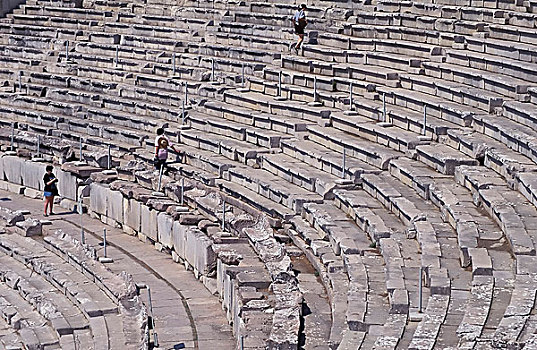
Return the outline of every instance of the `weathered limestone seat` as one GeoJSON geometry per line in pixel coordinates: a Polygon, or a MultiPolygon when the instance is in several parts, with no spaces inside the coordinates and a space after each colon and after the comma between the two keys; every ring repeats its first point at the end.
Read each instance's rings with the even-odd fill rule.
{"type": "MultiPolygon", "coordinates": [[[[97,1],[86,1],[72,13],[60,3],[32,0],[0,25],[2,48],[6,54],[1,61],[5,118],[0,125],[17,124],[16,147],[34,150],[38,134],[70,140],[71,156],[77,157],[76,141],[83,140],[85,153],[114,144],[116,158],[152,161],[154,128],[164,125],[186,153],[186,164],[172,164],[171,173],[177,178],[188,175],[201,187],[188,190],[187,201],[218,222],[222,202],[203,191],[216,191],[229,205],[254,215],[265,212],[271,225],[286,228],[290,219],[321,274],[332,304],[332,346],[343,348],[411,348],[494,346],[531,344],[532,308],[527,306],[532,294],[533,231],[528,230],[533,220],[535,154],[533,150],[535,134],[532,109],[535,53],[531,53],[535,22],[530,3],[515,1],[456,2],[452,0],[412,2],[379,1],[372,5],[350,1],[310,1],[308,39],[299,56],[285,54],[294,37],[289,19],[300,0],[289,3],[242,1],[97,1]],[[421,321],[414,321],[418,270],[422,267],[425,275],[425,310],[421,321]],[[350,232],[357,238],[359,254],[339,239],[350,232]],[[242,85],[242,68],[248,80],[244,85],[251,91],[232,89],[242,85]],[[348,232],[326,222],[328,216],[340,223],[348,232]],[[316,230],[295,218],[301,213],[316,230]],[[490,194],[495,190],[506,196],[499,199],[490,194]],[[69,62],[64,52],[67,40],[69,45],[69,62]],[[182,125],[183,101],[187,126],[182,125]],[[23,70],[20,89],[17,74],[23,70]],[[366,190],[348,190],[350,185],[366,190]]],[[[284,325],[286,335],[295,341],[301,312],[294,308],[280,310],[282,287],[273,273],[287,263],[267,264],[253,229],[246,234],[257,256],[245,241],[235,246],[249,258],[239,269],[226,265],[217,281],[236,335],[259,331],[263,344],[246,343],[254,347],[283,342],[275,328],[258,324],[284,325]],[[257,282],[266,286],[275,281],[275,289],[238,312],[236,295],[257,282]],[[250,263],[263,277],[254,281],[246,273],[250,263]]],[[[188,236],[203,243],[219,235],[210,230],[188,236]]],[[[156,180],[137,174],[137,179],[154,189],[156,180]]],[[[0,136],[4,144],[10,141],[9,128],[0,136]]],[[[234,208],[224,224],[231,226],[234,208]]],[[[163,230],[155,238],[167,240],[163,230]]]]}
{"type": "MultiPolygon", "coordinates": [[[[96,284],[68,263],[58,263],[61,259],[46,251],[42,245],[30,240],[15,240],[11,237],[2,237],[2,246],[7,254],[11,253],[15,259],[3,257],[3,266],[10,271],[3,271],[2,279],[30,303],[34,302],[32,298],[39,298],[35,293],[42,293],[42,304],[36,303],[35,309],[50,321],[61,343],[69,344],[74,336],[80,337],[79,341],[88,342],[88,346],[109,346],[111,340],[113,346],[132,341],[138,336],[137,342],[141,345],[143,328],[137,332],[136,328],[130,328],[132,338],[128,339],[128,333],[123,334],[124,330],[128,332],[130,327],[136,327],[136,321],[129,325],[125,322],[125,315],[121,316],[118,306],[111,298],[103,293],[96,284]],[[33,267],[39,275],[35,276],[23,265],[26,261],[32,259],[32,254],[41,254],[41,269],[33,267]],[[108,329],[119,331],[116,339],[109,339],[108,329]]],[[[40,264],[36,259],[32,264],[40,264]]]]}
{"type": "Polygon", "coordinates": [[[312,123],[302,119],[278,116],[273,114],[261,112],[254,112],[250,109],[217,101],[208,101],[203,104],[203,107],[202,111],[207,114],[228,120],[262,129],[272,130],[278,132],[288,134],[294,134],[302,132],[306,130],[306,125],[312,123]]]}

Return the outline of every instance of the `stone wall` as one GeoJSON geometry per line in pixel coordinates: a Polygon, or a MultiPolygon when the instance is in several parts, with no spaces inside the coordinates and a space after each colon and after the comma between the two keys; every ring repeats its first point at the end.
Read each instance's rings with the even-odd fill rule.
{"type": "MultiPolygon", "coordinates": [[[[28,197],[37,198],[41,197],[44,188],[43,177],[45,173],[45,168],[50,163],[40,162],[36,162],[15,156],[0,155],[0,181],[4,181],[13,185],[20,185],[19,190],[28,197]]],[[[53,172],[58,179],[58,189],[61,197],[75,203],[78,199],[79,191],[86,177],[78,173],[66,170],[71,164],[67,163],[62,166],[55,166],[53,172]]]]}
{"type": "MultiPolygon", "coordinates": [[[[99,172],[86,165],[67,163],[60,167],[56,165],[54,172],[60,180],[60,194],[68,197],[60,199],[73,205],[80,194],[84,192],[84,205],[90,214],[105,224],[120,228],[128,234],[136,236],[143,241],[149,240],[159,249],[170,253],[175,261],[182,264],[198,278],[211,293],[218,296],[233,328],[237,342],[244,337],[251,346],[268,346],[272,349],[297,349],[302,297],[292,270],[292,265],[283,245],[275,240],[273,230],[267,217],[263,215],[256,219],[248,213],[236,214],[229,207],[226,211],[226,232],[222,232],[219,223],[223,198],[217,193],[185,183],[184,197],[186,206],[180,205],[177,199],[181,188],[170,178],[163,179],[164,196],[154,194],[155,185],[151,172],[136,172],[136,182],[118,179],[118,174],[111,175],[99,172]],[[286,300],[291,296],[292,302],[286,300]]],[[[42,179],[46,164],[0,154],[0,188],[35,198],[42,196],[42,179]]]]}

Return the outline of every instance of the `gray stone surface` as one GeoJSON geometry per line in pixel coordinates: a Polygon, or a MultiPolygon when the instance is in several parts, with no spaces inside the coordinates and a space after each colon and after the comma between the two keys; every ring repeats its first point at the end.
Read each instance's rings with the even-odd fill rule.
{"type": "Polygon", "coordinates": [[[26,237],[38,236],[42,235],[42,225],[40,221],[35,219],[31,219],[29,218],[23,221],[15,223],[17,228],[16,232],[26,237]]]}

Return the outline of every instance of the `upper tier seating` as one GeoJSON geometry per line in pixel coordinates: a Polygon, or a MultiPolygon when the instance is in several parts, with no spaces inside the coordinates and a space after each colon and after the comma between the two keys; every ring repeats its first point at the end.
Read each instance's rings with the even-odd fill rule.
{"type": "MultiPolygon", "coordinates": [[[[13,147],[22,158],[39,154],[52,161],[83,160],[99,168],[107,168],[109,146],[118,173],[133,171],[136,185],[103,177],[88,187],[93,196],[90,208],[104,222],[137,233],[185,262],[207,286],[216,277],[218,293],[238,343],[245,336],[245,348],[314,347],[321,344],[340,349],[527,348],[536,343],[535,300],[536,209],[537,81],[537,2],[513,0],[418,1],[368,0],[255,1],[247,0],[126,1],[104,0],[68,1],[29,0],[0,21],[0,138],[3,152],[13,147]],[[150,216],[177,203],[179,182],[190,181],[186,204],[215,222],[224,221],[231,238],[204,226],[197,233],[164,235],[165,228],[134,225],[123,216],[124,200],[135,202],[150,216]],[[165,126],[167,134],[185,152],[183,163],[173,163],[164,189],[171,202],[147,205],[148,188],[156,189],[158,176],[145,171],[154,154],[154,129],[165,126]],[[205,257],[192,256],[170,237],[223,249],[215,277],[203,272],[205,257]],[[319,277],[312,284],[324,287],[325,301],[315,304],[304,280],[292,274],[299,257],[306,257],[319,277]],[[290,19],[299,3],[306,2],[309,22],[303,47],[296,56],[290,45],[295,39],[290,19]],[[234,213],[266,216],[262,223],[244,230],[234,213]],[[244,255],[244,261],[227,264],[226,254],[235,249],[244,255]],[[147,163],[136,172],[126,165],[133,160],[147,163]],[[114,198],[104,204],[95,199],[98,192],[114,198]],[[223,202],[232,207],[229,214],[219,209],[223,202]]],[[[61,345],[62,338],[8,332],[10,321],[0,325],[0,338],[13,345],[37,340],[61,345]]],[[[11,174],[4,163],[2,181],[33,187],[11,174]]],[[[15,305],[19,301],[6,290],[0,305],[15,305]]],[[[21,307],[16,311],[38,321],[43,316],[21,307]]],[[[167,213],[170,223],[185,220],[167,213]]]]}

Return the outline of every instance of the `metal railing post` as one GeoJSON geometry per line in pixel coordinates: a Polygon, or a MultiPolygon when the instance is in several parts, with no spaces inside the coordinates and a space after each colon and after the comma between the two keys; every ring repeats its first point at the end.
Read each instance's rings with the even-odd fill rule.
{"type": "Polygon", "coordinates": [[[107,169],[110,170],[111,168],[111,162],[112,164],[111,155],[111,145],[108,145],[108,156],[107,169]]]}
{"type": "Polygon", "coordinates": [[[180,204],[183,205],[184,203],[184,178],[181,178],[181,191],[180,204]]]}
{"type": "Polygon", "coordinates": [[[387,94],[383,93],[383,102],[382,106],[383,110],[383,121],[385,122],[387,121],[386,108],[386,95],[387,94]]]}
{"type": "Polygon", "coordinates": [[[280,70],[278,77],[278,96],[281,97],[282,95],[282,73],[280,70]]]}
{"type": "Polygon", "coordinates": [[[427,107],[428,106],[424,105],[423,118],[423,127],[422,132],[424,136],[426,135],[426,131],[427,115],[427,107]]]}
{"type": "Polygon", "coordinates": [[[349,99],[350,103],[349,104],[349,110],[352,111],[353,109],[353,84],[354,83],[350,82],[349,99]]]}
{"type": "Polygon", "coordinates": [[[223,213],[222,214],[222,220],[221,227],[222,231],[225,231],[225,217],[226,207],[226,203],[227,202],[223,201],[222,208],[223,213]]]}
{"type": "Polygon", "coordinates": [[[185,123],[185,101],[182,101],[182,120],[181,124],[184,125],[185,123]]]}
{"type": "Polygon", "coordinates": [[[148,294],[148,299],[150,310],[151,317],[152,321],[153,334],[154,338],[154,347],[158,347],[159,346],[158,341],[158,336],[156,330],[156,324],[154,318],[153,309],[152,304],[151,291],[149,286],[147,286],[148,294]]]}
{"type": "Polygon", "coordinates": [[[14,145],[14,138],[15,134],[14,130],[15,128],[15,124],[13,121],[11,124],[11,135],[10,146],[10,150],[13,151],[15,150],[14,145]]]}
{"type": "Polygon", "coordinates": [[[421,313],[422,313],[423,304],[422,306],[423,298],[423,267],[420,266],[419,270],[419,274],[418,297],[419,297],[418,302],[418,312],[421,313]]]}
{"type": "Polygon", "coordinates": [[[244,61],[241,65],[241,87],[244,88],[245,86],[245,68],[244,61]]]}
{"type": "Polygon", "coordinates": [[[83,196],[81,195],[80,194],[78,207],[79,211],[80,219],[81,237],[81,243],[84,244],[85,244],[85,234],[83,224],[83,209],[82,205],[83,201],[83,196]]]}
{"type": "Polygon", "coordinates": [[[342,167],[342,171],[341,176],[344,180],[345,176],[346,160],[346,149],[344,146],[343,151],[342,167]]]}
{"type": "Polygon", "coordinates": [[[215,63],[214,59],[215,58],[211,59],[211,81],[214,82],[215,80],[215,63]]]}
{"type": "Polygon", "coordinates": [[[163,172],[164,163],[162,163],[160,167],[159,177],[158,184],[157,192],[160,192],[161,191],[161,187],[163,172]]]}
{"type": "Polygon", "coordinates": [[[107,230],[105,227],[103,230],[103,250],[104,258],[107,258],[107,238],[106,236],[107,230]]]}
{"type": "Polygon", "coordinates": [[[116,46],[115,57],[115,63],[116,67],[118,66],[119,62],[119,46],[116,46]]]}
{"type": "Polygon", "coordinates": [[[317,84],[317,78],[318,77],[314,76],[313,86],[314,90],[313,94],[314,94],[313,98],[313,102],[317,102],[318,101],[317,84]]]}

